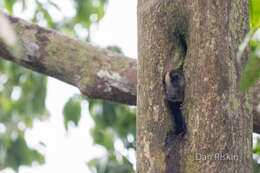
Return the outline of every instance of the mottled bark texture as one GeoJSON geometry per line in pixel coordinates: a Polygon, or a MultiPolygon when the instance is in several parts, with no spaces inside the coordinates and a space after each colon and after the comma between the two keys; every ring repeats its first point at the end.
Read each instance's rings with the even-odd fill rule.
{"type": "Polygon", "coordinates": [[[242,172],[252,172],[252,106],[249,93],[244,94],[239,91],[239,81],[242,70],[248,58],[248,50],[244,53],[241,63],[236,62],[236,54],[239,45],[249,30],[249,0],[236,1],[232,0],[217,0],[213,1],[203,0],[196,1],[182,0],[138,0],[138,57],[137,118],[137,173],[177,173],[242,172]],[[163,83],[163,78],[167,70],[184,56],[185,58],[184,71],[186,82],[183,112],[189,132],[183,137],[172,135],[173,123],[167,106],[163,83]]]}
{"type": "MultiPolygon", "coordinates": [[[[83,93],[91,98],[97,98],[109,100],[125,104],[135,105],[136,101],[136,69],[137,71],[136,60],[111,52],[107,50],[91,46],[87,43],[84,43],[53,31],[8,15],[9,21],[14,25],[18,35],[17,36],[20,44],[23,48],[23,55],[18,56],[5,47],[3,43],[0,44],[0,58],[15,62],[20,65],[41,73],[51,76],[80,88],[83,93]],[[122,85],[125,89],[120,88],[122,85]]],[[[260,102],[260,98],[259,94],[260,88],[260,83],[255,87],[253,96],[254,98],[254,133],[260,133],[260,112],[255,110],[260,102]]]]}
{"type": "Polygon", "coordinates": [[[89,44],[58,33],[56,32],[25,21],[5,14],[5,15],[10,21],[12,23],[17,34],[20,52],[16,54],[9,48],[7,48],[0,40],[0,56],[5,59],[26,67],[38,72],[51,76],[73,85],[79,88],[81,92],[91,98],[98,98],[132,105],[136,105],[136,77],[137,69],[136,60],[108,50],[95,47],[89,44]]]}

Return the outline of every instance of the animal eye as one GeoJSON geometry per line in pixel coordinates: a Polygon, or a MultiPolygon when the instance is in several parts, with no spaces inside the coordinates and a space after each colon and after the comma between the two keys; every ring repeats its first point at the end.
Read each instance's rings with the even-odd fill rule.
{"type": "Polygon", "coordinates": [[[172,78],[174,80],[179,80],[179,75],[173,75],[172,78]]]}

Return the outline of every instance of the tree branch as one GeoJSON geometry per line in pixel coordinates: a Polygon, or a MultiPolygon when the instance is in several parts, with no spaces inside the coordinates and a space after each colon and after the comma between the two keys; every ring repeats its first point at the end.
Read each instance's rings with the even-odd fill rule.
{"type": "MultiPolygon", "coordinates": [[[[31,23],[15,17],[2,13],[2,14],[8,18],[13,25],[17,35],[22,51],[22,55],[15,55],[4,43],[0,41],[0,57],[9,61],[11,61],[37,72],[56,78],[79,88],[82,93],[90,98],[96,98],[118,102],[123,104],[136,105],[136,99],[137,67],[136,60],[114,52],[104,49],[95,47],[85,42],[80,41],[67,36],[31,23]]],[[[256,93],[260,92],[260,84],[258,83],[254,90],[254,133],[260,133],[260,114],[257,110],[257,106],[260,102],[260,95],[256,93]]]]}
{"type": "Polygon", "coordinates": [[[136,60],[108,50],[95,47],[85,42],[80,41],[53,31],[25,21],[21,19],[5,14],[4,15],[9,19],[11,24],[13,25],[17,35],[20,48],[22,51],[17,55],[2,42],[0,42],[0,56],[5,59],[16,63],[20,65],[43,74],[48,75],[75,86],[79,88],[81,92],[90,98],[96,98],[118,102],[125,104],[134,105],[136,104],[136,77],[137,69],[136,60]]]}

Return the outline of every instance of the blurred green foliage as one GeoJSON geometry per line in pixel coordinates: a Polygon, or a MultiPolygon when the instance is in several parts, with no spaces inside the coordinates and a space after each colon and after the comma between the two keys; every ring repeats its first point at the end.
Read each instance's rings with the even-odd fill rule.
{"type": "MultiPolygon", "coordinates": [[[[37,150],[29,148],[24,138],[24,134],[28,128],[33,127],[33,121],[37,119],[44,119],[48,117],[48,112],[45,107],[46,87],[47,81],[46,77],[35,73],[13,64],[0,59],[0,170],[9,167],[17,171],[20,165],[30,165],[35,161],[41,164],[44,163],[44,156],[40,154],[37,150]]],[[[102,146],[106,149],[106,153],[105,157],[92,159],[88,164],[93,172],[102,173],[134,173],[133,163],[129,161],[129,157],[127,153],[136,149],[136,112],[135,108],[110,102],[99,100],[89,100],[89,110],[96,125],[90,130],[93,137],[94,144],[102,146]],[[122,143],[125,152],[123,153],[116,147],[116,143],[122,143]]],[[[48,27],[64,32],[73,36],[77,36],[75,26],[79,25],[88,31],[87,41],[91,41],[89,30],[91,24],[98,23],[105,13],[106,5],[108,0],[71,0],[75,10],[75,15],[70,18],[63,17],[62,20],[55,21],[49,9],[53,9],[60,12],[60,6],[53,1],[49,0],[43,1],[39,0],[35,0],[36,5],[31,20],[36,23],[45,21],[48,27]]],[[[257,52],[259,49],[259,44],[252,41],[252,51],[250,60],[242,77],[241,86],[244,90],[252,86],[259,77],[259,58],[257,52]]],[[[76,126],[81,119],[81,103],[84,96],[75,96],[71,97],[65,105],[63,110],[64,118],[64,127],[69,131],[69,122],[73,122],[76,126]]],[[[260,21],[260,5],[259,0],[250,0],[250,25],[251,29],[258,28],[260,21]]],[[[25,12],[30,5],[28,0],[2,0],[3,8],[7,9],[11,14],[14,13],[14,5],[20,5],[25,12]]],[[[108,49],[122,53],[122,51],[116,46],[110,46],[108,49]]],[[[260,143],[258,142],[254,150],[254,154],[259,154],[260,143]]],[[[259,172],[260,168],[258,163],[254,161],[255,172],[259,172]]]]}
{"type": "Polygon", "coordinates": [[[64,125],[66,129],[67,130],[68,130],[68,126],[69,122],[72,122],[77,126],[81,116],[81,102],[82,100],[80,96],[74,95],[76,96],[71,97],[67,102],[64,107],[63,111],[64,119],[64,125]]]}
{"type": "Polygon", "coordinates": [[[116,141],[122,143],[125,151],[129,152],[135,150],[136,148],[136,109],[131,107],[110,102],[101,100],[89,100],[89,110],[94,121],[95,125],[91,130],[91,134],[93,137],[94,144],[97,144],[102,146],[106,149],[107,153],[105,157],[93,159],[87,164],[92,168],[92,172],[105,173],[121,173],[123,172],[130,173],[134,172],[133,165],[128,159],[127,155],[122,154],[121,151],[122,149],[119,150],[115,145],[116,141]]]}
{"type": "Polygon", "coordinates": [[[251,29],[258,28],[260,27],[260,4],[259,0],[250,0],[250,27],[251,29]]]}
{"type": "MultiPolygon", "coordinates": [[[[260,40],[252,40],[251,38],[251,42],[246,42],[246,38],[242,45],[245,44],[245,45],[251,43],[251,51],[249,59],[247,64],[242,74],[240,81],[240,89],[241,91],[245,91],[251,87],[259,80],[260,76],[260,40]]],[[[251,34],[246,36],[252,38],[256,31],[260,29],[260,1],[258,0],[250,0],[250,22],[251,34]]],[[[242,54],[244,50],[240,50],[239,49],[238,54],[242,54]]]]}
{"type": "Polygon", "coordinates": [[[109,151],[113,151],[114,149],[113,145],[112,145],[116,138],[120,138],[123,142],[124,146],[127,148],[131,148],[135,149],[136,129],[136,115],[135,117],[136,112],[135,108],[130,108],[129,106],[118,104],[111,102],[100,100],[89,100],[89,110],[93,119],[96,122],[95,127],[91,128],[91,133],[94,138],[94,144],[101,144],[109,151]],[[133,138],[132,142],[127,139],[128,135],[131,135],[133,138]]]}
{"type": "Polygon", "coordinates": [[[253,150],[254,155],[256,155],[256,157],[253,161],[254,173],[259,173],[260,171],[260,163],[259,165],[260,157],[260,139],[259,137],[255,140],[257,140],[257,142],[253,150]]]}
{"type": "Polygon", "coordinates": [[[47,80],[44,76],[36,74],[36,73],[21,67],[19,67],[15,64],[4,61],[0,59],[0,125],[1,129],[0,134],[0,170],[4,168],[8,167],[12,168],[17,171],[20,165],[31,165],[35,160],[39,163],[44,163],[44,157],[40,153],[35,150],[28,147],[24,138],[24,133],[27,128],[31,128],[33,124],[33,119],[42,119],[47,117],[48,113],[45,107],[46,87],[47,80]]]}
{"type": "Polygon", "coordinates": [[[113,155],[108,155],[108,157],[106,157],[98,159],[94,159],[89,162],[88,165],[89,166],[91,171],[95,173],[134,173],[133,167],[131,162],[129,162],[127,158],[123,156],[119,164],[118,163],[118,159],[113,155]]]}
{"type": "MultiPolygon", "coordinates": [[[[24,138],[24,134],[28,128],[33,127],[33,121],[37,119],[46,119],[49,115],[45,107],[46,90],[47,80],[46,76],[41,75],[16,65],[0,59],[0,170],[8,167],[18,171],[19,166],[26,165],[32,165],[33,162],[44,163],[44,156],[36,150],[29,148],[24,138]]],[[[50,12],[50,9],[55,9],[57,13],[60,12],[59,4],[49,0],[43,1],[38,0],[32,1],[36,4],[35,9],[30,7],[32,2],[27,0],[2,0],[0,4],[3,8],[7,9],[13,15],[15,6],[20,6],[24,12],[29,9],[34,11],[31,20],[35,23],[46,22],[47,26],[54,29],[64,31],[72,36],[76,36],[75,25],[80,24],[88,30],[92,23],[97,23],[104,15],[107,0],[71,0],[76,12],[74,16],[70,18],[63,17],[63,19],[59,21],[54,21],[53,13],[50,12]]],[[[68,122],[72,121],[77,125],[81,113],[80,100],[73,96],[64,107],[64,123],[66,130],[68,127],[68,122]]],[[[90,40],[89,35],[85,40],[90,40]]]]}
{"type": "MultiPolygon", "coordinates": [[[[106,149],[106,154],[101,158],[95,158],[88,162],[88,165],[93,173],[134,173],[133,165],[129,160],[128,156],[123,154],[121,150],[128,152],[136,150],[136,111],[135,107],[129,107],[129,106],[101,100],[87,99],[89,103],[88,109],[95,124],[95,125],[90,132],[93,138],[93,143],[101,146],[106,149]],[[116,146],[116,142],[123,143],[123,148],[118,149],[116,146]]],[[[84,96],[76,95],[70,98],[65,105],[64,112],[65,127],[67,127],[69,121],[70,121],[77,125],[79,119],[74,117],[79,117],[80,105],[80,101],[83,101],[84,96]]],[[[108,46],[107,49],[121,53],[123,52],[119,47],[115,46],[108,46]]]]}
{"type": "Polygon", "coordinates": [[[256,139],[258,140],[256,146],[253,150],[254,154],[256,154],[260,155],[260,138],[256,139]]]}
{"type": "Polygon", "coordinates": [[[18,170],[19,166],[22,165],[31,165],[33,161],[37,161],[40,164],[44,163],[44,157],[37,151],[33,149],[28,148],[28,147],[25,140],[24,141],[24,136],[22,132],[19,132],[22,134],[18,134],[18,136],[9,143],[9,146],[7,143],[8,149],[6,155],[6,166],[9,167],[13,168],[16,170],[18,170]]]}
{"type": "Polygon", "coordinates": [[[249,59],[247,64],[242,74],[240,81],[240,89],[241,91],[245,91],[251,87],[259,80],[260,76],[260,42],[258,41],[251,41],[251,51],[249,59]]]}

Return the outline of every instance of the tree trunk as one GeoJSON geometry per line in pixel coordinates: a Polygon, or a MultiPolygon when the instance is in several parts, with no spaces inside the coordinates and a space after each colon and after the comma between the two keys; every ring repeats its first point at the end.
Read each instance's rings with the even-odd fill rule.
{"type": "Polygon", "coordinates": [[[242,94],[239,90],[239,81],[242,70],[248,58],[249,49],[245,52],[241,62],[236,62],[236,54],[239,45],[249,30],[249,0],[238,1],[222,0],[210,1],[202,0],[198,1],[178,0],[138,0],[138,70],[137,106],[137,173],[174,173],[229,172],[252,172],[252,106],[249,93],[242,94]],[[184,70],[186,83],[183,113],[188,130],[184,137],[171,135],[174,124],[168,107],[163,84],[163,79],[166,72],[173,68],[178,68],[178,62],[185,57],[184,70]]]}

